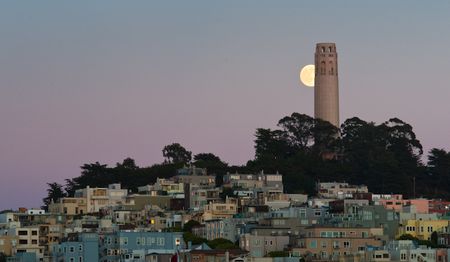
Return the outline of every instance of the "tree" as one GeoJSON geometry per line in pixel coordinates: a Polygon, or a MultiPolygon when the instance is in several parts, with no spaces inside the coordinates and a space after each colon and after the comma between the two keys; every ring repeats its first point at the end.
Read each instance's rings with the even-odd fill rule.
{"type": "Polygon", "coordinates": [[[192,228],[195,226],[199,226],[201,224],[198,221],[194,220],[190,220],[184,224],[183,229],[184,232],[192,232],[192,228]]]}
{"type": "Polygon", "coordinates": [[[43,200],[45,206],[48,207],[51,202],[55,202],[59,199],[65,197],[66,195],[63,189],[63,187],[62,185],[55,182],[51,183],[47,183],[47,185],[50,187],[47,189],[47,193],[48,195],[43,200]]]}
{"type": "Polygon", "coordinates": [[[178,143],[172,143],[174,144],[167,145],[163,148],[162,152],[165,159],[165,163],[175,163],[173,164],[181,163],[185,164],[190,162],[192,157],[192,152],[188,151],[182,146],[178,143]]]}
{"type": "Polygon", "coordinates": [[[276,161],[280,159],[284,158],[289,155],[293,151],[287,142],[287,136],[286,132],[279,130],[273,130],[268,129],[258,128],[255,135],[255,159],[259,160],[272,161],[276,161]]]}
{"type": "Polygon", "coordinates": [[[116,167],[121,168],[130,169],[134,170],[140,168],[135,164],[135,160],[131,158],[127,157],[129,158],[125,158],[121,164],[119,163],[116,164],[116,167]]]}
{"type": "Polygon", "coordinates": [[[411,240],[416,241],[419,239],[415,237],[410,234],[403,234],[396,239],[398,240],[411,240]]]}
{"type": "Polygon", "coordinates": [[[294,113],[290,115],[292,116],[287,116],[278,121],[278,125],[285,132],[287,140],[290,146],[299,150],[307,150],[314,142],[314,138],[313,129],[315,125],[315,120],[311,117],[304,114],[294,113]]]}
{"type": "Polygon", "coordinates": [[[0,262],[6,262],[8,257],[7,255],[2,252],[0,252],[0,262]]]}
{"type": "Polygon", "coordinates": [[[433,194],[438,195],[442,197],[448,197],[449,195],[447,190],[450,185],[450,152],[446,152],[445,150],[441,149],[433,148],[430,152],[428,156],[428,166],[427,170],[429,175],[424,178],[425,181],[433,181],[432,192],[433,194]]]}
{"type": "Polygon", "coordinates": [[[266,256],[267,257],[288,257],[290,255],[289,252],[290,251],[271,251],[273,252],[269,252],[266,256]]]}
{"type": "Polygon", "coordinates": [[[438,248],[438,233],[435,231],[433,231],[430,237],[430,240],[432,247],[436,248],[437,246],[438,248]]]}
{"type": "Polygon", "coordinates": [[[73,179],[65,179],[65,192],[67,196],[72,197],[74,196],[75,191],[77,187],[77,185],[74,181],[73,179]]]}
{"type": "Polygon", "coordinates": [[[190,242],[194,245],[197,245],[208,242],[207,241],[207,239],[199,237],[190,232],[184,232],[183,234],[183,238],[186,243],[190,242]]]}
{"type": "Polygon", "coordinates": [[[197,167],[202,168],[206,168],[208,172],[208,174],[213,175],[215,175],[216,179],[216,185],[220,187],[223,183],[223,176],[225,175],[228,168],[228,164],[224,162],[217,156],[211,153],[200,153],[196,155],[195,154],[193,164],[197,167]]]}
{"type": "Polygon", "coordinates": [[[207,242],[207,245],[211,247],[213,249],[237,249],[238,247],[231,241],[227,239],[221,238],[217,238],[207,242]]]}
{"type": "Polygon", "coordinates": [[[311,129],[311,133],[313,134],[314,139],[314,143],[312,147],[316,154],[321,155],[324,153],[338,153],[339,150],[340,152],[339,133],[340,130],[329,122],[328,121],[324,121],[320,119],[314,119],[314,125],[311,129]]]}

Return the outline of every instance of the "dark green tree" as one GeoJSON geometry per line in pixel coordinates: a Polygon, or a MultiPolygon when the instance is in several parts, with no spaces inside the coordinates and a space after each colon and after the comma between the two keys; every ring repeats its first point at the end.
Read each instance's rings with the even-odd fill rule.
{"type": "Polygon", "coordinates": [[[181,163],[186,164],[190,162],[192,158],[192,152],[191,152],[187,150],[182,146],[178,143],[172,143],[174,144],[167,145],[163,148],[162,152],[165,159],[165,163],[175,163],[173,164],[181,163]]]}
{"type": "Polygon", "coordinates": [[[267,257],[288,257],[290,255],[289,252],[290,251],[271,251],[273,252],[269,252],[266,256],[267,257]]]}
{"type": "Polygon", "coordinates": [[[216,178],[216,185],[219,186],[223,184],[223,177],[228,169],[228,164],[224,162],[217,156],[211,153],[201,153],[194,156],[194,160],[193,164],[197,167],[202,168],[206,168],[209,175],[214,175],[216,178]]]}
{"type": "Polygon", "coordinates": [[[207,242],[207,245],[213,249],[235,249],[239,248],[231,241],[227,239],[221,238],[216,238],[218,239],[214,239],[207,242]]]}
{"type": "Polygon", "coordinates": [[[195,226],[197,226],[201,225],[198,221],[194,220],[190,220],[184,224],[183,229],[184,232],[192,232],[192,228],[195,226]]]}
{"type": "Polygon", "coordinates": [[[116,166],[117,168],[121,168],[135,170],[139,168],[135,163],[135,160],[131,158],[127,157],[129,158],[125,158],[122,163],[117,163],[116,166]]]}
{"type": "Polygon", "coordinates": [[[55,202],[59,199],[65,197],[66,195],[61,184],[54,182],[52,183],[47,183],[48,186],[47,191],[47,198],[46,196],[43,200],[45,206],[48,207],[48,206],[51,202],[55,202]]]}
{"type": "Polygon", "coordinates": [[[0,262],[6,262],[7,260],[7,256],[2,252],[0,252],[0,262]]]}
{"type": "Polygon", "coordinates": [[[183,238],[186,244],[189,242],[190,242],[194,245],[197,245],[208,242],[207,241],[207,239],[199,237],[190,232],[184,232],[183,234],[183,238]]]}
{"type": "Polygon", "coordinates": [[[450,187],[450,153],[442,149],[433,148],[430,152],[428,156],[427,174],[420,183],[431,181],[430,193],[440,197],[449,198],[448,188],[450,187]]]}
{"type": "Polygon", "coordinates": [[[292,116],[287,116],[279,120],[278,125],[284,131],[285,137],[290,146],[297,150],[301,150],[305,151],[314,144],[314,132],[315,120],[309,116],[304,114],[294,113],[290,115],[292,116]]]}

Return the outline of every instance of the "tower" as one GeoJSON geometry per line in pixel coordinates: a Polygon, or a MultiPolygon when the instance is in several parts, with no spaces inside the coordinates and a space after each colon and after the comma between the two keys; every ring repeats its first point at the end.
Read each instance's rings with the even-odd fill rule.
{"type": "Polygon", "coordinates": [[[329,122],[339,128],[339,103],[338,80],[338,68],[336,47],[335,43],[316,43],[315,60],[315,76],[314,99],[314,111],[315,117],[329,122]]]}

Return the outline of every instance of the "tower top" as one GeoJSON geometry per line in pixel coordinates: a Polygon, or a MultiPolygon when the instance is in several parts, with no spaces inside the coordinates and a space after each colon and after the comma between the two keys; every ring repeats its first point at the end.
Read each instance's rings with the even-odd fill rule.
{"type": "Polygon", "coordinates": [[[336,44],[334,43],[317,43],[316,46],[316,53],[336,53],[336,44]]]}

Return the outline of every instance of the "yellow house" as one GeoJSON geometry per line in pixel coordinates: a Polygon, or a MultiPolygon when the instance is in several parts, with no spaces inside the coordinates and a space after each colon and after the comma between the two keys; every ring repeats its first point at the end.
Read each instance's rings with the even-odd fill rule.
{"type": "Polygon", "coordinates": [[[450,220],[406,220],[399,228],[397,237],[398,237],[404,234],[409,234],[421,240],[431,240],[431,235],[434,231],[439,232],[448,232],[449,228],[450,220]]]}

